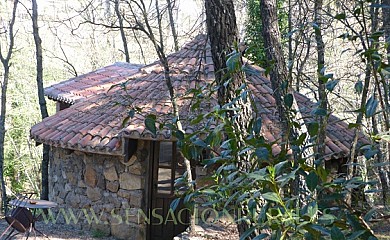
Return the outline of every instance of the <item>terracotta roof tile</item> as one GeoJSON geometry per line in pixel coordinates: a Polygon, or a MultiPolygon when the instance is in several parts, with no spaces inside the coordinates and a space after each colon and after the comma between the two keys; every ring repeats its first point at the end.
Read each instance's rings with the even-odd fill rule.
{"type": "Polygon", "coordinates": [[[83,135],[85,136],[81,139],[80,140],[78,143],[82,146],[87,146],[92,139],[93,138],[92,135],[88,134],[85,134],[87,135],[83,135]]]}
{"type": "Polygon", "coordinates": [[[128,77],[138,72],[140,67],[143,66],[138,64],[122,63],[118,62],[112,65],[107,66],[92,72],[75,77],[63,82],[53,85],[49,87],[45,88],[45,95],[54,100],[63,102],[73,104],[77,101],[81,100],[100,93],[106,92],[112,85],[113,82],[117,84],[126,81],[128,77]]]}
{"type": "MultiPolygon", "coordinates": [[[[76,104],[45,119],[31,128],[31,136],[39,142],[57,145],[67,148],[99,153],[119,155],[123,154],[121,140],[124,136],[135,138],[154,139],[159,140],[172,138],[169,130],[163,128],[155,137],[145,128],[143,115],[150,113],[156,114],[159,121],[169,122],[171,118],[172,106],[165,82],[163,69],[158,61],[143,67],[117,63],[52,86],[46,89],[46,93],[50,98],[61,101],[66,101],[76,104]],[[131,104],[142,109],[143,114],[137,114],[122,127],[123,121],[127,115],[127,110],[131,104]],[[118,87],[107,92],[113,83],[126,84],[127,93],[118,87]]],[[[203,86],[214,80],[214,69],[211,58],[210,47],[206,43],[205,36],[198,36],[195,40],[184,46],[182,50],[168,56],[168,61],[171,65],[172,71],[171,77],[178,96],[177,100],[185,131],[190,134],[200,126],[190,126],[187,122],[197,114],[191,111],[190,100],[180,99],[188,89],[203,86]],[[205,52],[207,56],[204,60],[205,52]]],[[[248,65],[249,71],[247,78],[253,97],[263,121],[262,135],[269,141],[274,142],[280,139],[280,127],[278,123],[278,115],[269,79],[264,77],[264,69],[248,65]]],[[[326,150],[327,158],[348,156],[350,147],[354,133],[346,123],[331,115],[327,129],[326,150]]],[[[304,95],[296,93],[294,95],[305,123],[315,120],[311,114],[314,104],[304,95]]],[[[201,111],[206,111],[217,102],[203,103],[201,111]]],[[[281,148],[275,143],[272,147],[273,154],[277,154],[281,148]]],[[[369,143],[361,134],[361,144],[369,143]]]]}
{"type": "MultiPolygon", "coordinates": [[[[68,132],[66,136],[65,134],[65,138],[64,136],[60,141],[65,144],[66,143],[74,137],[75,133],[73,132],[68,132]]],[[[64,133],[66,133],[65,131],[64,133]]]]}
{"type": "Polygon", "coordinates": [[[73,146],[77,144],[83,136],[81,135],[83,134],[78,133],[76,134],[72,137],[73,138],[69,140],[68,143],[70,146],[73,146]]]}

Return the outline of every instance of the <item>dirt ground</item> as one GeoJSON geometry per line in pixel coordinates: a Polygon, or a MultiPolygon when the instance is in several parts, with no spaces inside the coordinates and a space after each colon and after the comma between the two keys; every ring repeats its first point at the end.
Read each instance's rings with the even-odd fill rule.
{"type": "MultiPolygon", "coordinates": [[[[37,232],[36,235],[32,232],[30,235],[29,239],[44,240],[50,239],[53,240],[71,240],[86,239],[84,240],[101,239],[114,240],[117,238],[103,236],[101,232],[88,231],[80,230],[73,227],[69,225],[63,224],[52,224],[50,223],[46,224],[43,222],[37,222],[36,227],[38,230],[42,232],[48,236],[48,238],[44,237],[44,236],[37,232]]],[[[0,220],[0,235],[6,230],[9,225],[8,224],[3,217],[0,220]]],[[[12,239],[18,240],[25,239],[22,234],[19,234],[12,239]]],[[[4,235],[0,240],[4,239],[6,235],[4,235]]],[[[6,232],[8,233],[11,231],[10,229],[6,232]]]]}
{"type": "MultiPolygon", "coordinates": [[[[52,240],[77,240],[81,239],[88,240],[104,239],[109,240],[115,240],[116,238],[104,236],[100,232],[92,231],[88,231],[76,229],[70,225],[52,224],[46,224],[43,222],[37,222],[36,228],[45,234],[52,240]]],[[[182,240],[213,240],[211,239],[220,240],[234,240],[239,239],[236,227],[232,223],[227,225],[215,226],[213,227],[197,226],[195,236],[190,238],[185,234],[179,238],[175,238],[182,240]]],[[[371,226],[376,236],[381,240],[390,240],[390,220],[384,220],[384,221],[375,223],[371,226]]],[[[9,226],[2,216],[0,219],[0,234],[2,234],[6,229],[9,226]]],[[[47,238],[37,233],[36,239],[34,233],[32,233],[29,239],[43,240],[47,240],[47,238]]],[[[12,239],[18,240],[25,239],[21,233],[12,239]]],[[[5,239],[4,235],[0,240],[5,239]]]]}
{"type": "MultiPolygon", "coordinates": [[[[114,240],[117,238],[105,236],[98,232],[91,231],[87,231],[76,229],[70,225],[62,224],[54,224],[50,223],[46,224],[40,221],[36,223],[36,228],[41,231],[49,237],[47,238],[38,233],[35,234],[31,232],[29,239],[44,240],[50,239],[53,240],[76,240],[81,239],[88,240],[99,239],[114,240]]],[[[199,226],[197,227],[196,232],[196,237],[190,239],[197,240],[209,239],[227,240],[231,240],[238,239],[238,234],[235,226],[231,225],[227,225],[225,226],[220,226],[208,227],[207,230],[199,226]]],[[[0,235],[6,230],[9,225],[2,216],[0,219],[0,235]]],[[[25,239],[22,234],[19,234],[12,239],[19,240],[25,239]]],[[[5,238],[6,234],[0,239],[1,240],[5,238]]],[[[8,234],[11,230],[9,228],[7,232],[8,234]]],[[[189,239],[185,237],[181,239],[189,239]]]]}

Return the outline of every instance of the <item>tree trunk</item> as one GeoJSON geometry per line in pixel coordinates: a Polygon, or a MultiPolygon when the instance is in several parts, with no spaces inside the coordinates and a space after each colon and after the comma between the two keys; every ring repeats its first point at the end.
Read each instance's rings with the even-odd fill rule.
{"type": "MultiPolygon", "coordinates": [[[[383,27],[385,34],[385,42],[389,43],[390,39],[390,0],[382,0],[382,5],[383,5],[387,6],[382,8],[382,19],[383,27]]],[[[387,150],[387,161],[390,161],[390,143],[387,143],[383,150],[387,150]]],[[[387,54],[387,64],[390,64],[390,44],[387,45],[387,50],[386,48],[387,54]]],[[[384,84],[384,88],[386,89],[385,93],[389,94],[389,92],[390,88],[388,84],[384,84]]],[[[386,171],[388,178],[389,176],[390,178],[390,171],[387,171],[386,170],[386,168],[389,170],[390,168],[389,166],[385,167],[383,171],[386,171]]],[[[389,100],[385,102],[389,105],[389,100]]],[[[388,112],[390,108],[389,109],[387,105],[388,112]]],[[[388,180],[387,183],[389,184],[388,180]]]]}
{"type": "MultiPolygon", "coordinates": [[[[42,45],[42,41],[39,35],[38,18],[38,8],[36,0],[32,0],[32,18],[33,34],[35,43],[36,53],[36,79],[38,91],[38,96],[41,115],[42,119],[48,117],[48,114],[45,97],[44,98],[43,75],[43,64],[42,45]]],[[[41,199],[48,200],[49,190],[48,180],[49,176],[48,167],[49,169],[49,162],[50,146],[44,144],[43,147],[42,170],[42,180],[41,199]]]]}
{"type": "Polygon", "coordinates": [[[124,29],[123,19],[122,15],[120,11],[120,3],[119,5],[120,0],[115,0],[115,12],[118,19],[119,27],[120,32],[123,46],[126,62],[130,63],[130,58],[128,48],[126,35],[124,29]]]}
{"type": "MultiPolygon", "coordinates": [[[[389,190],[389,187],[388,174],[386,170],[386,166],[379,166],[378,168],[378,172],[381,185],[382,197],[382,202],[384,206],[386,206],[388,197],[387,194],[389,190]]],[[[376,157],[377,162],[379,165],[384,163],[386,162],[384,157],[383,150],[383,149],[380,143],[375,143],[376,146],[379,150],[376,157]]],[[[372,120],[373,134],[378,135],[379,133],[378,127],[378,123],[376,119],[376,118],[375,114],[372,118],[372,120]]]]}
{"type": "MultiPolygon", "coordinates": [[[[361,131],[362,127],[363,119],[363,114],[360,110],[359,112],[356,121],[356,127],[355,129],[353,141],[351,145],[351,148],[349,160],[349,164],[347,167],[347,178],[350,179],[354,177],[356,175],[357,171],[356,165],[357,161],[357,147],[359,135],[361,131]]],[[[370,63],[367,63],[365,71],[365,77],[360,105],[360,109],[363,109],[366,103],[370,84],[371,74],[371,68],[369,64],[370,63]]],[[[346,195],[346,200],[347,204],[352,202],[352,197],[350,193],[346,195]]]]}
{"type": "Polygon", "coordinates": [[[7,90],[9,78],[10,70],[10,65],[11,67],[10,60],[13,52],[14,44],[14,32],[13,28],[15,23],[17,6],[19,2],[18,0],[13,0],[13,8],[12,15],[11,19],[9,23],[8,36],[8,47],[7,52],[4,56],[0,44],[0,59],[3,66],[4,71],[3,82],[1,83],[1,88],[0,121],[0,169],[1,191],[0,208],[6,210],[6,200],[7,200],[4,175],[4,146],[5,134],[6,130],[5,128],[6,110],[7,90]]]}
{"type": "Polygon", "coordinates": [[[174,43],[174,47],[175,51],[179,51],[178,39],[177,30],[176,32],[175,22],[173,16],[173,9],[175,2],[175,0],[174,1],[170,0],[167,0],[167,7],[169,19],[169,22],[173,39],[174,43]],[[172,4],[173,2],[173,6],[172,4]]]}
{"type": "MultiPolygon", "coordinates": [[[[328,108],[328,103],[325,85],[325,82],[321,79],[324,75],[325,59],[325,45],[323,40],[322,31],[322,20],[321,13],[323,4],[323,0],[316,0],[314,4],[314,21],[317,26],[315,29],[315,34],[317,54],[317,66],[318,88],[319,104],[319,108],[327,112],[328,108]]],[[[318,118],[319,128],[317,136],[316,143],[315,158],[322,161],[325,154],[325,140],[326,136],[327,116],[320,115],[318,118]]]]}
{"type": "MultiPolygon", "coordinates": [[[[246,135],[249,131],[249,124],[252,119],[252,108],[248,96],[246,99],[238,98],[241,93],[237,93],[236,90],[245,83],[245,75],[241,70],[228,72],[226,64],[227,58],[227,54],[231,52],[234,44],[238,42],[238,32],[233,1],[231,0],[205,0],[207,33],[210,41],[213,63],[214,63],[216,83],[218,87],[218,102],[221,106],[234,101],[232,108],[236,108],[241,110],[229,113],[228,117],[231,118],[234,128],[234,132],[238,139],[238,149],[243,148],[246,135]],[[226,79],[232,79],[229,83],[226,79]]],[[[250,154],[242,154],[237,156],[238,160],[237,167],[243,172],[248,172],[252,165],[249,158],[250,154]]],[[[241,221],[238,225],[239,234],[242,235],[245,231],[251,227],[251,224],[245,221],[241,221]]],[[[239,203],[241,211],[242,216],[248,216],[247,207],[240,203],[239,203]]],[[[251,239],[258,233],[254,232],[246,238],[251,239]]],[[[240,65],[243,63],[240,57],[240,65]]]]}
{"type": "Polygon", "coordinates": [[[6,59],[4,62],[2,58],[2,61],[4,69],[4,74],[3,81],[1,85],[1,101],[0,122],[0,167],[1,189],[1,198],[0,205],[1,209],[6,209],[6,192],[4,174],[4,150],[5,134],[6,130],[5,127],[6,111],[7,91],[9,76],[9,63],[6,59]]]}
{"type": "MultiPolygon", "coordinates": [[[[266,51],[266,55],[268,62],[273,64],[265,67],[272,69],[270,71],[270,79],[279,116],[281,133],[281,147],[285,152],[289,146],[289,142],[295,140],[299,133],[302,129],[294,129],[292,125],[290,127],[289,118],[289,111],[290,111],[284,102],[284,98],[288,93],[292,94],[293,102],[291,108],[293,109],[297,107],[291,88],[289,84],[288,73],[281,42],[281,36],[279,28],[277,10],[277,4],[276,0],[260,0],[260,4],[262,20],[264,44],[266,51]]],[[[300,201],[301,203],[305,202],[306,195],[309,191],[305,181],[301,175],[294,180],[291,186],[291,191],[292,195],[300,196],[300,201]]],[[[294,166],[298,166],[298,158],[300,153],[293,149],[292,161],[294,162],[294,166]]],[[[312,161],[309,157],[307,161],[312,161]]]]}
{"type": "MultiPolygon", "coordinates": [[[[292,40],[293,34],[290,34],[288,36],[288,63],[289,61],[288,70],[288,80],[291,86],[293,85],[293,68],[294,64],[293,60],[294,56],[293,49],[293,38],[292,40]]],[[[293,29],[292,24],[292,5],[291,0],[288,0],[288,31],[289,33],[292,32],[293,29]]],[[[297,90],[299,93],[299,81],[297,78],[296,85],[297,90]]]]}
{"type": "Polygon", "coordinates": [[[228,73],[226,67],[227,53],[229,53],[234,43],[238,41],[238,31],[236,23],[236,19],[234,9],[234,5],[232,0],[206,0],[205,2],[207,31],[210,43],[215,72],[215,77],[218,87],[218,101],[220,105],[222,105],[227,102],[226,95],[226,88],[223,81],[225,75],[228,73]]]}
{"type": "Polygon", "coordinates": [[[274,91],[274,95],[281,123],[282,137],[282,143],[288,143],[288,135],[289,127],[287,115],[287,110],[283,101],[283,99],[289,90],[287,68],[283,53],[281,42],[281,38],[278,21],[276,0],[260,0],[261,13],[262,17],[263,35],[267,58],[269,63],[272,63],[272,66],[264,66],[271,68],[270,75],[271,84],[274,91]]]}
{"type": "MultiPolygon", "coordinates": [[[[389,42],[390,40],[390,0],[382,0],[382,4],[386,6],[387,7],[382,8],[383,26],[383,28],[385,32],[385,36],[386,42],[389,42]]],[[[387,59],[389,65],[390,63],[390,44],[387,44],[387,59]]]]}

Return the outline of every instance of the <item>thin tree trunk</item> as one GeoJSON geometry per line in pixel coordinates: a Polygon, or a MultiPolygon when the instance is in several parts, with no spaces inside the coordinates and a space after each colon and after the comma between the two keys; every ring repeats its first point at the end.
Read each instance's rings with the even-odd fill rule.
{"type": "MultiPolygon", "coordinates": [[[[293,38],[292,40],[293,35],[291,34],[289,34],[288,39],[288,59],[289,63],[288,68],[288,80],[291,86],[293,85],[293,68],[294,64],[293,59],[293,38]]],[[[288,32],[291,33],[293,29],[292,28],[292,5],[291,0],[288,0],[288,32]]],[[[299,91],[299,82],[298,78],[296,82],[297,86],[297,91],[299,91]]]]}
{"type": "MultiPolygon", "coordinates": [[[[317,54],[317,66],[318,88],[319,103],[319,108],[327,112],[328,108],[328,103],[326,91],[325,84],[322,78],[324,74],[325,60],[325,45],[323,40],[322,31],[322,20],[321,13],[323,4],[323,0],[316,0],[314,4],[314,21],[317,26],[315,30],[315,34],[317,54]]],[[[323,160],[325,153],[325,140],[326,136],[327,116],[320,115],[318,116],[319,130],[317,135],[315,156],[316,160],[323,160]]]]}
{"type": "MultiPolygon", "coordinates": [[[[32,18],[33,34],[35,43],[36,53],[36,79],[38,91],[38,96],[41,115],[42,119],[48,117],[48,114],[45,97],[44,98],[43,75],[43,64],[42,45],[42,41],[39,35],[38,18],[38,8],[36,0],[32,0],[32,18]]],[[[50,146],[45,144],[43,146],[42,171],[42,180],[41,199],[45,199],[48,200],[49,192],[49,162],[50,146]]]]}
{"type": "Polygon", "coordinates": [[[3,82],[1,83],[1,103],[0,108],[1,106],[0,113],[0,169],[1,191],[0,208],[6,210],[6,198],[7,200],[6,192],[6,188],[4,176],[4,146],[5,136],[6,128],[5,130],[6,109],[7,93],[8,81],[9,83],[10,65],[11,67],[10,60],[13,52],[14,44],[14,25],[15,23],[17,6],[19,2],[18,0],[13,0],[13,10],[11,19],[9,23],[8,36],[8,45],[7,54],[3,55],[2,49],[0,44],[0,59],[3,66],[4,71],[3,82]]]}
{"type": "Polygon", "coordinates": [[[124,29],[123,19],[122,15],[120,11],[120,0],[115,0],[115,12],[118,19],[119,27],[120,32],[123,46],[124,50],[125,58],[127,63],[128,62],[129,64],[130,60],[129,52],[128,48],[126,35],[124,29]]]}
{"type": "MultiPolygon", "coordinates": [[[[356,150],[358,142],[359,135],[362,127],[363,113],[359,111],[356,121],[356,128],[354,134],[354,138],[351,147],[349,162],[347,173],[347,178],[349,179],[354,178],[352,177],[356,175],[357,170],[356,166],[357,160],[357,154],[356,150]]],[[[365,73],[365,77],[362,94],[362,98],[360,104],[360,108],[362,110],[366,103],[367,99],[368,92],[370,84],[371,74],[371,68],[369,64],[370,63],[367,63],[365,73]]],[[[351,203],[351,197],[349,193],[346,198],[346,202],[351,203]]]]}
{"type": "Polygon", "coordinates": [[[167,6],[168,10],[169,22],[173,39],[174,43],[174,47],[175,51],[179,51],[178,38],[177,32],[176,30],[175,23],[173,15],[173,7],[175,3],[175,1],[167,0],[167,6]],[[173,2],[173,6],[172,4],[173,2]]]}
{"type": "MultiPolygon", "coordinates": [[[[384,206],[386,206],[388,197],[387,194],[389,190],[389,188],[388,183],[389,185],[388,178],[386,168],[385,166],[379,166],[378,168],[378,172],[380,180],[382,192],[382,201],[384,206]]],[[[376,146],[379,150],[376,157],[378,164],[381,164],[386,162],[384,158],[383,151],[382,153],[383,150],[380,143],[375,143],[376,146]]],[[[378,135],[379,133],[378,127],[378,123],[376,119],[376,118],[375,114],[372,118],[373,134],[378,135]]]]}
{"type": "MultiPolygon", "coordinates": [[[[388,7],[382,8],[383,26],[383,28],[385,32],[385,36],[386,42],[389,42],[390,40],[390,0],[382,0],[382,4],[388,7]]],[[[387,44],[387,59],[389,65],[390,63],[390,44],[387,44]]]]}
{"type": "Polygon", "coordinates": [[[7,60],[5,61],[4,62],[2,58],[2,61],[4,69],[4,74],[3,81],[1,87],[1,101],[0,122],[0,166],[1,190],[2,192],[0,205],[2,209],[6,209],[6,192],[4,174],[4,151],[5,133],[6,131],[5,126],[6,112],[7,90],[9,78],[9,64],[7,60]]]}
{"type": "MultiPolygon", "coordinates": [[[[281,133],[281,144],[282,150],[287,150],[290,141],[294,141],[302,129],[294,129],[293,125],[289,123],[289,110],[283,100],[288,93],[292,94],[292,98],[293,100],[291,108],[293,109],[297,107],[293,94],[290,86],[289,86],[287,66],[285,61],[281,43],[281,36],[279,28],[277,10],[277,4],[276,0],[260,0],[260,4],[262,20],[264,45],[268,62],[273,64],[270,66],[270,79],[279,116],[281,133]]],[[[303,177],[297,177],[291,185],[291,194],[300,196],[300,202],[302,203],[306,201],[306,195],[309,191],[303,177]]],[[[292,160],[294,163],[294,167],[298,165],[299,152],[292,149],[293,153],[292,160]]],[[[306,160],[311,162],[311,157],[306,160]]]]}
{"type": "MultiPolygon", "coordinates": [[[[382,10],[382,22],[385,35],[385,42],[389,43],[390,39],[390,0],[382,0],[381,2],[385,7],[381,8],[382,10]]],[[[388,114],[390,110],[389,95],[390,89],[389,85],[389,81],[387,79],[387,83],[382,76],[382,82],[387,110],[385,114],[388,114]]],[[[384,150],[388,149],[387,150],[387,154],[384,160],[390,161],[390,143],[387,143],[383,149],[384,150]]],[[[387,44],[386,53],[387,51],[387,64],[390,64],[390,44],[387,44]]],[[[387,166],[382,170],[387,172],[387,176],[390,177],[390,170],[389,172],[390,167],[388,166],[387,166]]],[[[388,132],[389,130],[390,129],[385,130],[388,132]]],[[[390,184],[389,181],[386,183],[390,184]]],[[[389,185],[386,187],[390,187],[389,185]]]]}
{"type": "Polygon", "coordinates": [[[260,5],[262,18],[263,34],[266,56],[269,62],[274,64],[270,66],[265,67],[271,67],[270,76],[271,84],[274,91],[274,95],[281,123],[282,135],[282,141],[285,149],[286,145],[287,147],[289,126],[287,115],[287,110],[284,104],[283,99],[289,90],[287,68],[283,53],[281,42],[281,37],[278,23],[277,6],[276,0],[260,0],[260,5]]]}

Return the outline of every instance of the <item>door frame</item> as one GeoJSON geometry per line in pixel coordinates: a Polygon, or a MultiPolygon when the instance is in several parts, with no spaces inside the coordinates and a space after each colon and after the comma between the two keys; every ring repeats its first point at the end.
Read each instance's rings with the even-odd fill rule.
{"type": "MultiPolygon", "coordinates": [[[[160,193],[157,192],[158,181],[158,177],[160,150],[160,145],[161,141],[149,141],[149,147],[150,151],[149,160],[147,164],[147,175],[145,185],[145,197],[146,213],[149,218],[151,224],[146,223],[146,240],[155,240],[152,237],[153,230],[152,221],[152,216],[151,212],[154,206],[156,197],[170,198],[174,199],[174,188],[170,194],[160,193]]],[[[173,187],[175,179],[175,172],[177,165],[177,145],[175,141],[168,141],[173,143],[172,144],[171,172],[170,183],[173,187]]],[[[163,217],[165,221],[165,216],[163,216],[163,217]]]]}

